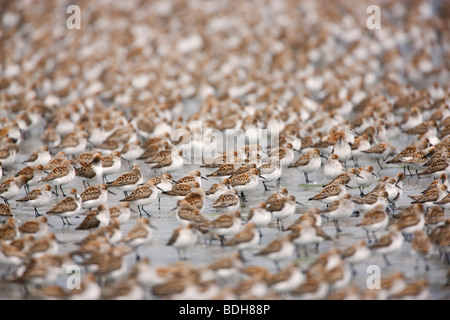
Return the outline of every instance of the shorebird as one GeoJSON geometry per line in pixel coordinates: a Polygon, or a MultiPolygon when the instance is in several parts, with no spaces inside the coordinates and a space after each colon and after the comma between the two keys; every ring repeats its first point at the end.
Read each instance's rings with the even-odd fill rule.
{"type": "Polygon", "coordinates": [[[240,194],[244,202],[247,201],[245,196],[244,191],[248,191],[253,190],[258,187],[259,181],[259,170],[255,168],[249,170],[245,173],[234,176],[223,180],[224,183],[240,192],[240,194]]]}
{"type": "Polygon", "coordinates": [[[120,171],[122,163],[121,158],[121,153],[118,151],[113,151],[113,152],[107,155],[102,156],[101,160],[102,170],[102,175],[103,183],[107,182],[107,181],[106,177],[109,175],[114,174],[120,171]]]}
{"type": "Polygon", "coordinates": [[[354,210],[354,202],[350,199],[353,199],[351,195],[347,193],[340,199],[338,199],[331,203],[326,209],[321,211],[321,214],[327,218],[332,220],[335,224],[336,232],[340,232],[342,231],[339,226],[339,220],[344,219],[350,217],[354,210]]]}
{"type": "Polygon", "coordinates": [[[192,205],[188,201],[182,200],[178,200],[176,209],[175,214],[176,218],[181,224],[185,226],[191,223],[196,225],[200,225],[209,221],[206,217],[201,214],[199,209],[192,205]]]}
{"type": "Polygon", "coordinates": [[[277,238],[272,241],[254,255],[259,256],[267,258],[273,261],[278,271],[280,270],[280,262],[290,259],[294,255],[295,247],[293,240],[291,235],[284,235],[284,236],[277,238]]]}
{"type": "Polygon", "coordinates": [[[272,217],[276,219],[277,223],[278,229],[282,231],[284,230],[283,221],[284,220],[290,217],[294,214],[296,207],[297,202],[295,196],[289,194],[287,197],[276,200],[266,203],[265,210],[271,213],[272,217]]]}
{"type": "Polygon", "coordinates": [[[75,168],[75,172],[76,176],[83,178],[83,184],[86,189],[86,182],[89,187],[89,180],[99,183],[103,181],[99,179],[101,179],[103,170],[102,163],[102,157],[100,153],[94,154],[92,159],[89,163],[85,162],[78,162],[79,167],[75,168]]]}
{"type": "Polygon", "coordinates": [[[310,174],[316,171],[320,168],[321,164],[321,159],[320,152],[316,147],[315,149],[311,149],[308,153],[303,155],[288,167],[289,168],[297,168],[299,171],[304,173],[306,183],[308,183],[313,182],[308,179],[308,174],[310,174]]]}
{"type": "Polygon", "coordinates": [[[236,164],[232,163],[224,163],[217,169],[213,172],[209,174],[206,175],[206,177],[216,178],[221,179],[230,177],[237,168],[238,167],[236,164]]]}
{"type": "Polygon", "coordinates": [[[44,165],[48,163],[51,159],[52,158],[47,145],[43,145],[37,150],[32,152],[27,159],[23,163],[27,165],[44,165]]]}
{"type": "Polygon", "coordinates": [[[142,245],[150,243],[153,239],[153,233],[152,228],[154,228],[151,223],[149,218],[139,218],[135,225],[134,225],[122,239],[123,243],[135,248],[136,260],[140,260],[140,256],[138,253],[138,247],[142,246],[142,245]]]}
{"type": "Polygon", "coordinates": [[[231,189],[224,183],[222,182],[219,183],[216,183],[212,184],[205,194],[206,198],[212,201],[216,201],[219,196],[225,193],[231,189]]]}
{"type": "Polygon", "coordinates": [[[43,186],[35,189],[30,192],[22,198],[21,198],[15,201],[22,204],[26,206],[33,207],[35,212],[35,217],[40,216],[39,212],[38,212],[37,208],[44,206],[45,206],[50,203],[51,199],[52,192],[51,187],[50,185],[45,185],[43,186]]]}
{"type": "Polygon", "coordinates": [[[183,184],[174,184],[172,188],[171,189],[167,191],[163,191],[162,194],[167,196],[172,197],[177,200],[180,200],[185,198],[185,196],[189,194],[195,188],[200,188],[200,185],[196,182],[189,182],[191,183],[183,184]]]}
{"type": "Polygon", "coordinates": [[[26,184],[27,178],[25,175],[21,175],[17,177],[11,177],[2,182],[0,186],[0,196],[4,201],[7,204],[9,204],[8,201],[16,197],[19,193],[22,187],[26,184]]]}
{"type": "Polygon", "coordinates": [[[354,275],[356,272],[354,265],[361,262],[365,261],[371,254],[371,252],[367,246],[366,242],[364,240],[360,240],[355,243],[341,250],[340,251],[341,256],[344,261],[350,264],[351,267],[354,275]]]}
{"type": "Polygon", "coordinates": [[[260,235],[258,230],[255,224],[251,223],[247,223],[244,228],[244,229],[240,231],[234,235],[223,244],[227,247],[232,247],[238,250],[244,262],[245,260],[243,254],[243,250],[247,250],[255,248],[259,244],[260,240],[260,235]]]}
{"type": "Polygon", "coordinates": [[[198,240],[197,232],[193,224],[188,224],[188,225],[176,228],[172,233],[171,237],[169,239],[166,244],[173,247],[177,250],[179,260],[187,260],[186,252],[188,248],[195,246],[198,240]]]}
{"type": "Polygon", "coordinates": [[[314,200],[329,204],[335,201],[336,200],[340,199],[347,193],[344,181],[341,179],[335,182],[335,184],[329,185],[325,187],[318,193],[314,196],[308,199],[309,201],[314,200]]]}
{"type": "MultiPolygon", "coordinates": [[[[162,159],[158,162],[157,163],[152,165],[151,168],[154,169],[158,169],[165,173],[170,172],[168,173],[176,171],[182,167],[184,163],[183,152],[179,150],[175,149],[174,149],[162,159]]],[[[148,162],[146,161],[146,163],[150,163],[148,162]]]]}
{"type": "Polygon", "coordinates": [[[102,204],[97,207],[97,210],[88,212],[83,220],[74,230],[91,230],[99,228],[108,225],[110,221],[110,215],[109,208],[106,204],[102,204]]]}
{"type": "Polygon", "coordinates": [[[29,187],[33,186],[39,183],[44,175],[44,169],[43,165],[39,164],[35,165],[33,165],[25,167],[16,173],[14,176],[15,177],[22,175],[26,176],[27,180],[24,186],[25,191],[28,193],[29,191],[29,187]]]}
{"type": "Polygon", "coordinates": [[[260,202],[257,206],[252,208],[249,213],[247,217],[247,223],[251,223],[255,225],[258,229],[260,236],[260,240],[262,236],[262,234],[261,229],[269,226],[272,216],[271,212],[267,211],[266,208],[266,202],[260,202]]]}
{"type": "Polygon", "coordinates": [[[264,164],[260,166],[257,168],[259,171],[264,187],[266,191],[270,191],[269,190],[266,185],[266,182],[279,181],[282,171],[282,167],[280,161],[277,157],[272,157],[269,163],[264,164]]]}
{"type": "Polygon", "coordinates": [[[345,172],[345,167],[339,159],[339,156],[335,154],[330,154],[327,160],[327,162],[323,167],[323,171],[325,178],[329,179],[333,179],[337,177],[340,173],[341,174],[345,172]]]}
{"type": "Polygon", "coordinates": [[[125,144],[120,152],[120,157],[128,162],[130,169],[133,167],[133,161],[137,160],[145,151],[139,140],[136,140],[136,141],[125,144]]]}
{"type": "Polygon", "coordinates": [[[345,166],[347,161],[352,158],[352,152],[350,144],[345,133],[341,132],[342,133],[339,133],[337,142],[334,145],[331,152],[332,154],[336,154],[340,160],[341,161],[343,162],[345,168],[345,166]]]}
{"type": "Polygon", "coordinates": [[[374,209],[370,210],[365,213],[363,219],[356,226],[363,228],[366,232],[368,243],[371,243],[369,232],[372,232],[376,242],[377,239],[375,233],[377,231],[383,230],[387,227],[389,220],[388,216],[382,204],[377,204],[374,209]]]}
{"type": "Polygon", "coordinates": [[[290,235],[294,244],[295,244],[297,257],[301,256],[300,255],[300,248],[302,247],[304,251],[304,254],[307,258],[308,254],[308,245],[314,245],[317,253],[319,249],[319,245],[326,240],[328,241],[333,239],[320,227],[315,226],[313,220],[306,220],[301,223],[293,224],[289,227],[290,232],[291,231],[290,235]]]}
{"type": "Polygon", "coordinates": [[[70,225],[68,218],[73,216],[80,212],[81,208],[82,201],[81,197],[78,193],[77,189],[72,189],[70,193],[72,195],[69,197],[65,197],[54,206],[46,212],[46,214],[58,216],[62,219],[63,225],[68,224],[70,225]]]}
{"type": "Polygon", "coordinates": [[[108,187],[104,184],[100,184],[98,185],[92,186],[86,189],[81,193],[82,205],[84,208],[89,209],[96,207],[103,203],[106,203],[108,196],[108,187]]]}
{"type": "Polygon", "coordinates": [[[131,215],[130,203],[128,202],[120,202],[119,204],[110,207],[110,215],[111,219],[115,218],[121,224],[129,220],[131,215]]]}
{"type": "Polygon", "coordinates": [[[130,191],[134,190],[137,186],[143,182],[143,175],[141,170],[139,166],[134,166],[131,170],[122,174],[112,182],[108,182],[107,185],[109,187],[114,187],[118,189],[123,191],[125,196],[128,196],[128,191],[130,191]]]}
{"type": "Polygon", "coordinates": [[[87,146],[87,142],[88,134],[84,131],[80,130],[75,130],[65,136],[58,145],[54,146],[53,149],[58,149],[64,152],[68,155],[76,155],[81,153],[85,151],[87,146]]]}
{"type": "Polygon", "coordinates": [[[372,245],[368,247],[372,252],[377,253],[382,255],[386,265],[391,265],[390,261],[387,259],[387,255],[397,252],[402,246],[404,240],[403,236],[395,225],[391,225],[389,228],[388,233],[384,234],[381,238],[372,245]]]}
{"type": "Polygon", "coordinates": [[[142,216],[142,211],[146,213],[148,217],[152,216],[144,209],[144,206],[148,205],[154,202],[157,198],[159,194],[157,186],[152,182],[154,181],[149,181],[143,185],[138,187],[134,190],[129,195],[119,201],[124,201],[128,202],[137,206],[140,216],[142,216]]]}
{"type": "Polygon", "coordinates": [[[234,189],[231,189],[217,198],[211,206],[213,208],[219,210],[223,212],[231,211],[235,211],[239,209],[240,205],[240,200],[238,195],[238,191],[234,189]]]}
{"type": "Polygon", "coordinates": [[[204,223],[202,226],[218,235],[220,239],[221,244],[223,245],[226,236],[232,236],[239,232],[241,224],[241,215],[238,211],[234,212],[223,213],[218,217],[213,220],[204,223]]]}
{"type": "Polygon", "coordinates": [[[33,219],[30,219],[22,223],[18,228],[19,232],[20,232],[22,237],[26,235],[31,235],[34,239],[38,239],[44,236],[49,232],[48,219],[44,216],[40,216],[33,219]]]}
{"type": "Polygon", "coordinates": [[[430,238],[421,230],[414,231],[412,242],[411,240],[411,247],[410,251],[412,255],[416,256],[416,261],[415,270],[418,270],[419,264],[420,259],[424,260],[425,266],[425,271],[429,271],[428,259],[430,256],[432,251],[431,242],[430,238]]]}
{"type": "Polygon", "coordinates": [[[0,203],[0,221],[1,223],[5,223],[8,218],[14,218],[14,215],[13,211],[9,205],[5,203],[0,203]]]}
{"type": "Polygon", "coordinates": [[[180,184],[192,182],[197,182],[201,188],[201,180],[204,179],[204,180],[208,180],[208,179],[202,176],[200,171],[196,170],[190,172],[176,181],[175,183],[180,184]]]}
{"type": "Polygon", "coordinates": [[[380,160],[386,161],[389,156],[394,155],[398,153],[398,148],[390,143],[382,142],[366,150],[362,151],[363,153],[371,159],[371,158],[375,158],[381,169],[383,169],[382,164],[381,166],[380,160]]]}
{"type": "Polygon", "coordinates": [[[55,186],[55,192],[58,196],[58,190],[58,185],[63,195],[66,196],[62,188],[62,186],[67,184],[73,181],[75,177],[75,170],[72,164],[74,161],[66,159],[62,163],[62,164],[55,167],[48,173],[46,177],[45,177],[39,182],[47,182],[55,186]]]}

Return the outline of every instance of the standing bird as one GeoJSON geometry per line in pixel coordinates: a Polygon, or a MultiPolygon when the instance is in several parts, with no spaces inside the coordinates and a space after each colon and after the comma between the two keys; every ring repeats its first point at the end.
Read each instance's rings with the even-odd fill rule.
{"type": "Polygon", "coordinates": [[[131,191],[135,189],[137,185],[141,184],[143,181],[143,175],[141,170],[139,166],[135,166],[129,171],[124,173],[114,180],[114,181],[106,183],[108,187],[113,187],[118,188],[118,189],[123,191],[125,196],[128,196],[128,191],[131,191]]]}
{"type": "Polygon", "coordinates": [[[167,242],[166,245],[174,247],[177,251],[178,256],[179,260],[187,260],[187,256],[186,252],[188,248],[195,246],[198,240],[198,236],[195,229],[194,224],[189,223],[185,226],[179,227],[174,230],[171,236],[167,242]]]}
{"type": "Polygon", "coordinates": [[[308,183],[313,182],[308,179],[308,174],[310,174],[318,170],[321,166],[321,157],[319,149],[315,148],[316,149],[311,149],[307,154],[303,155],[288,167],[289,168],[297,168],[299,171],[304,173],[306,183],[308,183]]]}
{"type": "Polygon", "coordinates": [[[153,233],[152,228],[154,228],[150,222],[150,218],[139,218],[135,225],[134,225],[122,239],[123,243],[135,248],[136,260],[140,260],[140,256],[138,252],[138,247],[142,246],[142,245],[150,243],[153,239],[153,233]]]}
{"type": "Polygon", "coordinates": [[[70,225],[68,218],[73,216],[77,214],[81,209],[82,200],[80,195],[78,194],[77,189],[72,189],[70,193],[72,195],[69,197],[65,197],[54,206],[46,212],[46,214],[58,216],[62,219],[63,225],[68,224],[70,225]]]}
{"type": "Polygon", "coordinates": [[[368,247],[374,253],[382,254],[384,260],[387,266],[391,265],[391,264],[387,257],[388,254],[391,254],[396,252],[402,247],[404,240],[403,236],[395,225],[391,225],[388,232],[384,235],[374,244],[368,247]]]}
{"type": "Polygon", "coordinates": [[[410,250],[412,255],[416,256],[416,262],[415,269],[417,272],[419,265],[420,259],[423,259],[425,263],[425,271],[429,271],[428,259],[431,254],[432,249],[431,246],[431,241],[429,237],[421,230],[416,230],[414,234],[411,244],[411,250],[410,250]]]}
{"type": "Polygon", "coordinates": [[[27,206],[32,207],[34,208],[35,214],[36,217],[41,216],[40,215],[37,209],[39,207],[45,206],[50,203],[51,199],[52,192],[51,187],[50,185],[45,185],[43,186],[35,189],[30,192],[22,198],[17,200],[16,201],[16,202],[21,203],[27,206]]]}
{"type": "Polygon", "coordinates": [[[260,236],[259,232],[256,227],[254,223],[247,223],[243,229],[237,233],[224,243],[224,246],[233,247],[238,250],[238,251],[243,259],[243,250],[252,249],[258,245],[260,241],[260,236]]]}
{"type": "Polygon", "coordinates": [[[277,157],[272,157],[270,162],[262,165],[257,168],[260,173],[260,177],[264,180],[262,180],[264,187],[266,191],[270,191],[269,190],[266,185],[266,182],[279,181],[282,171],[282,167],[280,161],[277,157]]]}
{"type": "Polygon", "coordinates": [[[243,200],[245,203],[247,201],[245,196],[244,191],[249,191],[254,189],[258,186],[259,180],[259,170],[254,168],[255,169],[251,169],[246,173],[240,174],[223,180],[225,184],[230,186],[240,192],[243,200]]]}
{"type": "Polygon", "coordinates": [[[154,202],[157,198],[159,194],[156,185],[152,182],[154,181],[150,181],[145,184],[136,188],[131,194],[120,200],[120,201],[124,202],[122,201],[128,202],[137,206],[140,216],[142,216],[142,211],[146,213],[150,218],[150,214],[143,207],[154,202]]]}
{"type": "Polygon", "coordinates": [[[98,206],[97,210],[88,212],[85,217],[83,221],[76,227],[76,230],[90,230],[97,229],[101,227],[109,225],[110,221],[110,215],[109,208],[106,204],[102,204],[98,206]]]}
{"type": "Polygon", "coordinates": [[[345,168],[341,161],[339,160],[339,156],[335,154],[330,154],[327,160],[327,163],[323,165],[323,170],[324,176],[328,179],[332,179],[336,178],[339,174],[341,174],[345,172],[345,168]]]}
{"type": "Polygon", "coordinates": [[[62,188],[62,186],[67,184],[73,181],[75,177],[75,170],[72,164],[72,160],[66,160],[63,161],[61,165],[57,166],[50,171],[40,182],[47,182],[55,186],[55,192],[58,196],[58,190],[58,185],[63,195],[66,196],[62,188]]]}
{"type": "Polygon", "coordinates": [[[216,200],[211,206],[212,208],[217,209],[224,212],[230,211],[230,212],[238,210],[240,206],[240,200],[238,195],[238,191],[234,189],[232,189],[227,192],[219,196],[216,200]]]}

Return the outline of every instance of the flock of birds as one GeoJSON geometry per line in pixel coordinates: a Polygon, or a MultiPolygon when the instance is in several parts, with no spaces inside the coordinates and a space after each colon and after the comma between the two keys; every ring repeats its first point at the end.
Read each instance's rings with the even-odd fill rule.
{"type": "MultiPolygon", "coordinates": [[[[118,93],[110,104],[96,98],[97,93],[117,90],[107,78],[92,68],[91,78],[103,77],[105,87],[96,92],[94,79],[86,89],[69,83],[53,87],[40,78],[26,87],[28,95],[20,91],[22,79],[14,81],[15,65],[11,64],[3,73],[0,83],[2,121],[0,130],[1,196],[0,213],[0,267],[2,288],[15,288],[21,298],[42,299],[423,299],[430,298],[430,260],[450,270],[450,219],[445,211],[450,204],[448,176],[450,172],[450,109],[449,82],[433,81],[423,88],[407,85],[387,71],[375,90],[375,81],[334,77],[325,72],[297,75],[307,92],[288,91],[292,84],[272,68],[259,91],[256,86],[262,79],[248,79],[245,69],[237,69],[224,93],[214,80],[188,94],[175,86],[189,88],[190,82],[182,77],[162,80],[174,86],[159,87],[149,79],[137,76],[126,85],[136,91],[118,93]],[[358,267],[373,258],[381,257],[384,262],[382,278],[376,290],[355,283],[358,267]],[[395,255],[404,252],[416,259],[417,278],[409,280],[403,271],[395,269],[395,255]],[[221,151],[212,135],[215,130],[231,137],[241,134],[248,143],[221,151]],[[154,265],[159,257],[149,256],[144,248],[153,246],[156,240],[165,242],[164,258],[173,261],[165,265],[154,265]],[[178,92],[174,98],[146,100],[149,83],[163,96],[166,90],[178,92]],[[347,236],[349,223],[362,232],[351,237],[358,240],[343,247],[336,244],[347,236]],[[278,138],[268,144],[261,144],[260,128],[279,132],[278,138]],[[428,182],[421,194],[409,194],[405,187],[417,180],[428,182]],[[205,264],[197,265],[190,262],[192,251],[203,252],[205,264]],[[203,97],[191,114],[187,112],[189,97],[203,97]],[[62,103],[75,90],[85,92],[85,97],[62,103]],[[159,229],[164,217],[169,217],[172,228],[169,233],[159,229]],[[269,261],[273,267],[253,264],[257,259],[269,261]],[[73,238],[64,242],[58,238],[69,232],[73,238]],[[391,176],[384,173],[398,167],[398,172],[391,176]],[[77,278],[70,287],[65,280],[77,278]],[[311,197],[298,197],[315,190],[311,197]]],[[[290,71],[276,27],[259,41],[274,40],[272,56],[259,58],[257,63],[273,65],[290,71]]],[[[431,70],[417,59],[412,59],[414,74],[408,69],[404,77],[412,79],[438,77],[447,71],[431,70]]],[[[187,56],[204,45],[206,50],[213,50],[195,36],[176,43],[176,50],[187,56]]],[[[327,63],[326,57],[314,58],[331,43],[322,40],[316,43],[321,49],[307,48],[310,64],[327,63]]],[[[340,37],[335,45],[352,43],[351,19],[345,22],[348,32],[341,35],[323,34],[324,38],[340,37]]],[[[13,13],[1,22],[16,32],[24,32],[13,13]]],[[[415,35],[408,42],[414,49],[435,38],[415,35]]],[[[42,63],[39,57],[27,64],[31,68],[52,70],[52,63],[42,63]]],[[[158,54],[174,65],[170,50],[162,45],[158,54]]],[[[155,13],[165,19],[172,9],[161,5],[155,13]]],[[[385,58],[385,63],[396,70],[395,57],[385,58]]],[[[369,52],[346,52],[356,60],[369,52]]],[[[449,286],[450,272],[441,282],[442,290],[449,286]]],[[[430,18],[427,9],[419,6],[419,15],[430,18]]],[[[136,27],[132,33],[142,41],[142,32],[136,27]]],[[[45,37],[34,36],[32,40],[42,45],[45,37]]],[[[212,29],[223,30],[219,20],[212,29]]],[[[312,16],[304,23],[314,25],[312,16]]],[[[225,73],[231,62],[219,70],[225,73]]],[[[113,71],[120,69],[115,59],[113,71]]],[[[135,57],[147,52],[136,50],[135,57]]],[[[357,71],[344,68],[349,74],[357,71]]]]}

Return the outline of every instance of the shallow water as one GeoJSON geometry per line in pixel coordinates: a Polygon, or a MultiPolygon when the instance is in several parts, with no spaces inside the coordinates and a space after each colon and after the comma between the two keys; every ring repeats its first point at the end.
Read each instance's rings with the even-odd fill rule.
{"type": "MultiPolygon", "coordinates": [[[[350,284],[362,289],[366,287],[366,282],[371,273],[366,272],[369,265],[378,265],[381,270],[381,278],[401,269],[409,281],[424,277],[430,281],[430,299],[450,299],[450,288],[444,286],[448,267],[435,250],[429,260],[430,270],[426,273],[422,262],[419,269],[415,271],[415,261],[410,252],[410,243],[405,242],[401,250],[389,256],[392,265],[387,268],[381,256],[373,255],[365,262],[355,266],[357,273],[352,279],[350,284]]],[[[175,208],[175,201],[163,196],[161,200],[161,207],[159,211],[157,202],[145,207],[146,211],[150,212],[152,224],[158,229],[154,231],[154,242],[139,249],[139,256],[149,258],[154,266],[161,266],[173,263],[178,260],[177,251],[165,245],[173,230],[179,226],[171,209],[175,208]]],[[[319,192],[322,184],[327,182],[322,173],[322,169],[308,177],[316,183],[306,185],[303,174],[292,168],[283,168],[281,187],[287,188],[303,206],[297,205],[297,214],[284,221],[285,227],[291,224],[300,213],[313,206],[325,208],[324,204],[306,200],[319,192]]],[[[323,220],[323,230],[334,239],[324,242],[320,245],[318,254],[311,247],[308,258],[301,256],[298,260],[303,270],[319,255],[333,246],[343,248],[360,239],[366,239],[365,231],[355,226],[363,218],[359,217],[352,217],[339,223],[343,231],[337,236],[333,223],[323,220]]],[[[83,214],[78,218],[70,218],[72,225],[64,227],[59,217],[48,217],[51,228],[60,242],[60,252],[69,252],[76,248],[75,242],[85,237],[89,232],[74,229],[83,220],[83,214]]],[[[205,265],[229,254],[234,249],[221,247],[216,240],[212,245],[201,243],[187,252],[188,261],[196,266],[205,265]]],[[[245,251],[244,255],[247,265],[258,265],[267,267],[271,271],[276,272],[274,264],[269,259],[253,256],[254,252],[280,236],[274,220],[270,227],[262,230],[263,234],[261,245],[253,251],[245,251]]],[[[418,194],[431,183],[431,178],[419,179],[415,176],[407,177],[404,182],[404,193],[398,204],[398,211],[411,203],[408,195],[418,194]]],[[[255,191],[246,193],[248,201],[241,204],[241,212],[244,218],[253,206],[278,190],[274,184],[267,184],[272,191],[265,191],[262,182],[255,191]]],[[[21,299],[23,292],[20,288],[1,282],[0,299],[21,299]]],[[[19,225],[26,220],[34,217],[33,208],[16,207],[14,202],[10,201],[16,216],[16,220],[19,225]]],[[[375,172],[380,177],[385,175],[394,176],[404,169],[400,166],[390,166],[382,170],[375,164],[375,172]]],[[[144,181],[158,174],[141,161],[134,164],[140,165],[144,173],[144,181]]],[[[134,212],[130,220],[122,224],[121,229],[123,234],[133,227],[139,215],[134,212]]],[[[172,176],[177,179],[192,170],[198,169],[198,165],[186,165],[172,176]]],[[[116,195],[108,194],[107,205],[114,206],[123,196],[121,191],[116,190],[116,195]]],[[[203,214],[210,219],[215,218],[219,213],[207,206],[212,202],[207,201],[203,214]]],[[[66,187],[66,191],[73,187],[83,190],[81,179],[77,179],[74,183],[66,187]]],[[[202,187],[207,190],[217,180],[209,179],[208,181],[202,180],[202,187]]],[[[128,269],[135,263],[135,254],[127,254],[128,269]]],[[[22,150],[34,150],[32,141],[26,141],[22,150]]],[[[16,163],[21,163],[27,155],[22,152],[17,156],[16,163]]],[[[216,169],[200,168],[203,176],[216,169]]],[[[359,189],[348,190],[354,195],[359,195],[359,189]]],[[[22,165],[18,165],[4,175],[9,175],[22,165]]],[[[128,165],[125,161],[121,171],[128,170],[128,165]]],[[[359,166],[368,165],[368,161],[360,161],[359,166]]],[[[40,208],[41,214],[51,206],[40,208]]],[[[120,174],[108,176],[110,181],[120,174]]],[[[348,161],[346,166],[351,167],[353,161],[348,161]]],[[[398,143],[407,143],[407,141],[398,141],[396,145],[401,148],[398,143]]],[[[65,278],[59,279],[63,285],[65,278]]],[[[391,217],[390,224],[395,221],[391,217]]],[[[148,295],[149,300],[155,298],[148,295]]],[[[370,190],[372,186],[365,190],[370,190]]]]}

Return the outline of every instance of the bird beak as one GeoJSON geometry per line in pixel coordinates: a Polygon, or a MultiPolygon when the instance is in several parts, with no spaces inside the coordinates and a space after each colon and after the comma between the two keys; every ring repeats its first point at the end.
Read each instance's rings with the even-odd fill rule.
{"type": "Polygon", "coordinates": [[[401,190],[403,190],[402,187],[398,186],[398,184],[395,184],[395,186],[401,190]]]}
{"type": "Polygon", "coordinates": [[[174,208],[170,210],[170,212],[174,212],[177,208],[178,207],[174,207],[174,208]]]}
{"type": "Polygon", "coordinates": [[[372,176],[373,174],[376,178],[378,176],[373,172],[372,171],[372,176]]]}
{"type": "Polygon", "coordinates": [[[358,174],[356,176],[362,179],[364,178],[358,174]]]}
{"type": "Polygon", "coordinates": [[[329,159],[325,156],[321,154],[320,157],[326,159],[326,160],[329,159]]]}
{"type": "Polygon", "coordinates": [[[153,230],[158,230],[154,225],[150,224],[150,226],[149,224],[150,228],[155,229],[153,230]]]}
{"type": "Polygon", "coordinates": [[[109,190],[108,189],[108,193],[110,193],[114,195],[118,195],[113,192],[109,190]]]}
{"type": "Polygon", "coordinates": [[[165,191],[161,188],[159,187],[158,187],[157,188],[157,189],[163,192],[165,191]]]}
{"type": "Polygon", "coordinates": [[[299,153],[301,153],[301,151],[297,149],[292,148],[294,149],[293,150],[299,153]]]}
{"type": "Polygon", "coordinates": [[[173,184],[174,183],[178,183],[176,180],[172,179],[173,184]]]}
{"type": "Polygon", "coordinates": [[[299,202],[297,200],[296,203],[302,206],[303,206],[305,205],[299,202]]]}
{"type": "Polygon", "coordinates": [[[203,176],[201,176],[201,179],[208,180],[209,180],[209,179],[203,176]]]}
{"type": "Polygon", "coordinates": [[[266,178],[260,175],[259,176],[260,178],[266,180],[266,178]]]}

